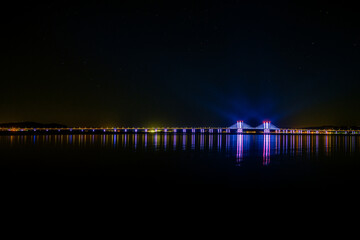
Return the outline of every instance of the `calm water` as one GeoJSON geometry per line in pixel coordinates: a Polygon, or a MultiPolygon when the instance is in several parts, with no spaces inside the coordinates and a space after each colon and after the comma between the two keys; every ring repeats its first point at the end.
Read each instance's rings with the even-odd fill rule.
{"type": "Polygon", "coordinates": [[[259,189],[291,189],[295,188],[332,189],[344,189],[357,187],[360,179],[358,175],[360,156],[360,136],[290,135],[215,135],[201,134],[188,135],[158,134],[120,134],[118,135],[56,135],[0,136],[1,164],[1,174],[4,179],[32,180],[55,179],[106,179],[120,187],[203,188],[259,189]]]}

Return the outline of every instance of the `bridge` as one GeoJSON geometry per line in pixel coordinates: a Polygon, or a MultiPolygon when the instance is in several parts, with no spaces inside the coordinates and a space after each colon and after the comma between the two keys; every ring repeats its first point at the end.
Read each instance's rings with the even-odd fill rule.
{"type": "Polygon", "coordinates": [[[154,133],[193,134],[197,133],[204,134],[277,134],[335,134],[356,135],[360,135],[360,130],[355,130],[347,129],[342,130],[326,129],[310,129],[288,128],[279,128],[271,123],[270,121],[265,121],[261,124],[255,127],[250,126],[242,121],[237,121],[236,123],[228,127],[164,127],[154,128],[116,127],[94,128],[85,127],[63,128],[0,128],[0,134],[96,134],[94,133],[100,134],[141,133],[148,134],[154,133]]]}

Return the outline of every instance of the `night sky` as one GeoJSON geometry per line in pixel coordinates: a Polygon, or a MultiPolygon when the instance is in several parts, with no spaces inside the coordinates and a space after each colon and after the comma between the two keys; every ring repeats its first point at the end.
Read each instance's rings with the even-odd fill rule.
{"type": "Polygon", "coordinates": [[[36,121],[45,123],[54,122],[74,126],[220,126],[224,127],[232,125],[237,120],[242,120],[255,126],[267,119],[279,127],[298,127],[332,125],[360,125],[360,20],[359,10],[352,5],[314,2],[308,3],[290,1],[286,2],[224,1],[199,1],[188,3],[181,1],[170,1],[166,3],[155,1],[89,1],[79,4],[69,1],[49,1],[45,4],[33,1],[24,5],[17,2],[2,7],[2,26],[1,69],[0,122],[36,121]]]}

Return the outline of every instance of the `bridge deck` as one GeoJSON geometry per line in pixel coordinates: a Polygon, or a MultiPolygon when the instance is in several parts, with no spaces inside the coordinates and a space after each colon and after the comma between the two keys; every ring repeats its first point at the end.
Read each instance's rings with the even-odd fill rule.
{"type": "Polygon", "coordinates": [[[226,127],[176,127],[146,128],[142,127],[138,128],[113,127],[99,128],[78,127],[74,128],[0,128],[0,132],[5,133],[73,133],[209,133],[234,134],[239,133],[237,134],[258,133],[281,134],[360,134],[360,130],[349,130],[319,129],[270,129],[266,130],[262,129],[237,129],[226,127]]]}

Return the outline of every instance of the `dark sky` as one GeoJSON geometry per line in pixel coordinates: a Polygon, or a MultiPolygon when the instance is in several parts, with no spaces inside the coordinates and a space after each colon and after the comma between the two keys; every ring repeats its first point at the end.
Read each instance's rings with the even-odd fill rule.
{"type": "Polygon", "coordinates": [[[307,3],[291,1],[281,2],[231,1],[170,1],[166,3],[155,1],[88,1],[82,4],[71,1],[49,1],[45,4],[33,1],[24,5],[17,2],[11,5],[2,6],[2,24],[1,69],[0,122],[24,121],[53,122],[76,126],[229,126],[239,119],[254,125],[260,124],[264,120],[270,120],[279,127],[295,127],[329,125],[360,125],[360,25],[358,9],[353,5],[318,2],[307,3]]]}

